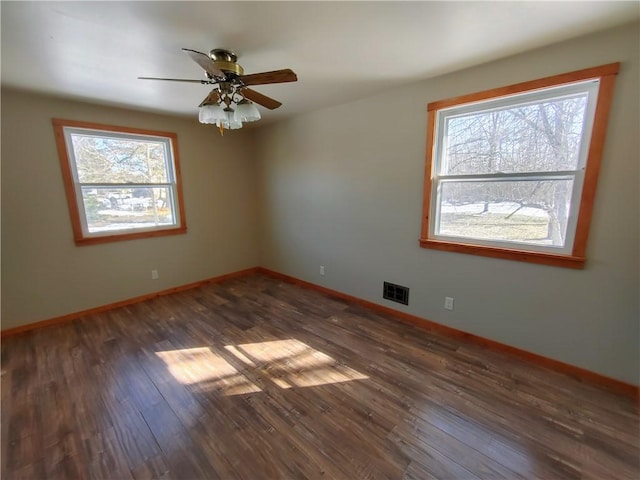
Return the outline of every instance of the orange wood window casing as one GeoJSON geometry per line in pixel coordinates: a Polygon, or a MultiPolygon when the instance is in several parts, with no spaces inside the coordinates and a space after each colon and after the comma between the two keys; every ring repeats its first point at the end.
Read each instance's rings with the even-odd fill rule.
{"type": "Polygon", "coordinates": [[[187,231],[183,198],[180,165],[178,153],[177,135],[175,133],[149,130],[54,118],[52,121],[54,129],[58,155],[62,173],[75,243],[79,246],[120,241],[171,235],[183,234],[187,231]],[[178,211],[180,220],[177,226],[144,231],[131,231],[119,234],[111,234],[99,236],[86,236],[83,232],[78,204],[71,166],[64,134],[64,127],[70,127],[129,134],[147,135],[159,137],[165,137],[171,139],[176,191],[175,207],[178,211]]]}
{"type": "Polygon", "coordinates": [[[463,253],[578,269],[584,268],[586,248],[598,177],[616,76],[620,67],[620,62],[604,65],[489,90],[434,102],[427,104],[427,141],[423,198],[423,210],[420,247],[463,253]],[[591,79],[599,79],[600,83],[585,170],[574,241],[571,254],[567,255],[471,244],[434,239],[429,237],[431,202],[435,160],[436,117],[438,110],[464,104],[497,98],[591,79]]]}

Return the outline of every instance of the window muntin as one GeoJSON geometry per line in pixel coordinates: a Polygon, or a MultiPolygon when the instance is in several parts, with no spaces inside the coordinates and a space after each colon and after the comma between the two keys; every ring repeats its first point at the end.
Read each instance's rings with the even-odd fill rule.
{"type": "Polygon", "coordinates": [[[182,205],[175,134],[87,124],[54,119],[59,152],[65,152],[61,159],[76,242],[80,244],[119,240],[166,234],[182,233],[186,230],[182,205]]]}
{"type": "Polygon", "coordinates": [[[619,65],[612,64],[429,104],[429,130],[431,149],[427,150],[424,211],[421,243],[423,247],[500,257],[536,261],[547,255],[552,259],[540,262],[580,268],[583,262],[592,204],[613,84],[619,65]],[[556,260],[564,255],[570,262],[556,260]],[[605,94],[600,93],[603,80],[605,94]]]}

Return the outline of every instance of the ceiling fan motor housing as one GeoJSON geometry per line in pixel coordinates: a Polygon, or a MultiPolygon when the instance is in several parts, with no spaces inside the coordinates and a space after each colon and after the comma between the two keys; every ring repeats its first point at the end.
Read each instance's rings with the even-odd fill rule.
{"type": "Polygon", "coordinates": [[[209,55],[217,67],[222,70],[239,76],[244,74],[244,69],[237,63],[237,55],[230,51],[225,49],[212,49],[209,55]]]}

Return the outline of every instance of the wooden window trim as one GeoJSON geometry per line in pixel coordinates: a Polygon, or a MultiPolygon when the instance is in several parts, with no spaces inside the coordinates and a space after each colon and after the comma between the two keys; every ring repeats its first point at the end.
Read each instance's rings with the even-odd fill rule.
{"type": "Polygon", "coordinates": [[[616,76],[619,71],[620,62],[604,65],[488,90],[440,101],[432,102],[427,105],[427,141],[423,197],[423,212],[420,239],[420,247],[463,253],[578,269],[584,268],[587,242],[605,139],[616,76]],[[429,238],[429,227],[435,151],[436,115],[438,110],[468,103],[492,99],[596,78],[600,80],[600,84],[590,142],[585,169],[585,174],[578,215],[574,242],[571,254],[563,255],[460,243],[429,238]]]}
{"type": "Polygon", "coordinates": [[[171,235],[185,234],[187,230],[184,207],[180,166],[178,150],[177,134],[170,132],[157,131],[87,122],[53,118],[52,122],[54,129],[57,151],[62,173],[70,216],[75,245],[81,246],[171,235]],[[172,152],[174,164],[174,172],[176,183],[176,199],[180,222],[177,227],[109,235],[86,237],[83,232],[72,173],[64,133],[64,127],[83,128],[129,134],[149,135],[170,138],[172,143],[172,152]]]}

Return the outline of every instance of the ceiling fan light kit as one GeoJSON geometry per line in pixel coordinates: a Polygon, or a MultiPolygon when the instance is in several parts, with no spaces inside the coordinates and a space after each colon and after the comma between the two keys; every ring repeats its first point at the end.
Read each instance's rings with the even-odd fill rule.
{"type": "Polygon", "coordinates": [[[268,109],[277,109],[281,103],[254,90],[250,89],[247,85],[255,85],[292,82],[297,81],[297,76],[292,70],[288,69],[245,75],[244,70],[237,62],[237,57],[233,52],[223,49],[212,49],[208,55],[194,50],[183,48],[184,52],[204,70],[205,79],[201,80],[148,77],[137,77],[144,80],[156,80],[198,83],[215,86],[209,94],[199,105],[199,121],[204,124],[215,124],[223,135],[225,129],[237,129],[242,128],[243,123],[256,121],[261,119],[261,115],[254,102],[268,109]]]}

